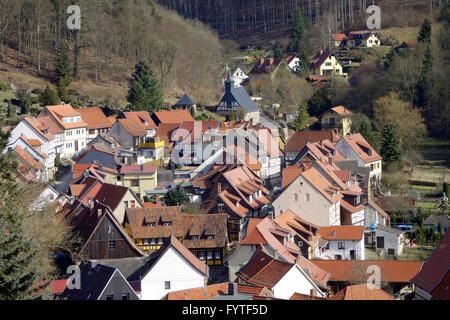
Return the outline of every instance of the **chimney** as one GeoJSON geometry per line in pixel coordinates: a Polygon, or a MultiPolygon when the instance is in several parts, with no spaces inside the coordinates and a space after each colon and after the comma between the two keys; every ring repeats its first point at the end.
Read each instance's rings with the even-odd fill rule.
{"type": "Polygon", "coordinates": [[[274,58],[270,58],[269,61],[270,65],[272,65],[274,61],[274,58]]]}
{"type": "Polygon", "coordinates": [[[102,171],[103,167],[103,165],[101,164],[98,165],[98,170],[101,171],[102,171]]]}
{"type": "Polygon", "coordinates": [[[222,192],[221,183],[222,182],[217,182],[217,194],[220,194],[222,192]]]}
{"type": "Polygon", "coordinates": [[[159,197],[157,196],[155,196],[155,202],[157,205],[161,205],[161,202],[159,197]]]}
{"type": "Polygon", "coordinates": [[[103,210],[101,209],[97,209],[97,213],[98,217],[101,217],[102,213],[103,215],[103,210]]]}
{"type": "Polygon", "coordinates": [[[234,295],[238,293],[237,287],[237,283],[235,282],[229,282],[228,285],[228,295],[234,295]]]}
{"type": "Polygon", "coordinates": [[[95,200],[94,202],[93,198],[90,197],[88,200],[89,205],[90,209],[93,209],[95,205],[95,200]]]}
{"type": "Polygon", "coordinates": [[[328,162],[332,167],[333,163],[333,157],[329,152],[328,154],[328,162]]]}

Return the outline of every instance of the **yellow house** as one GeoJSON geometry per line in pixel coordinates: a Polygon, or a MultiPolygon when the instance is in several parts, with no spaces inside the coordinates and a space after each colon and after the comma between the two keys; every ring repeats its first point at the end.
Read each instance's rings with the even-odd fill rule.
{"type": "Polygon", "coordinates": [[[376,30],[363,30],[361,31],[353,31],[349,33],[347,40],[347,45],[350,47],[354,47],[358,46],[370,48],[368,47],[377,47],[381,45],[381,38],[379,34],[376,30]]]}
{"type": "Polygon", "coordinates": [[[332,108],[322,115],[321,124],[322,130],[331,130],[329,129],[337,130],[338,134],[343,136],[349,134],[351,131],[351,123],[352,125],[351,117],[353,113],[349,110],[343,106],[339,106],[332,108]]]}
{"type": "Polygon", "coordinates": [[[139,150],[140,155],[143,156],[146,160],[151,161],[162,159],[164,156],[164,152],[165,142],[158,137],[150,137],[152,138],[147,138],[147,141],[145,142],[140,143],[139,150]]]}
{"type": "Polygon", "coordinates": [[[339,61],[333,53],[329,51],[323,51],[321,50],[311,59],[310,64],[310,71],[313,75],[326,76],[338,75],[341,76],[347,76],[343,72],[343,68],[339,61]]]}
{"type": "Polygon", "coordinates": [[[146,195],[145,191],[154,190],[157,185],[157,166],[153,165],[125,165],[120,168],[119,174],[117,177],[117,181],[116,183],[129,188],[141,199],[146,195]]]}

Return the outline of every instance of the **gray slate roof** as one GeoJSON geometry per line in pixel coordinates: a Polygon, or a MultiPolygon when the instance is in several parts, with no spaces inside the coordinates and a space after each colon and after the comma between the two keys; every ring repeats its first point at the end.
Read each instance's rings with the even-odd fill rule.
{"type": "Polygon", "coordinates": [[[450,218],[446,215],[437,216],[435,215],[430,215],[423,223],[423,224],[430,225],[438,226],[439,223],[441,223],[442,227],[446,227],[449,228],[450,226],[450,218]]]}
{"type": "Polygon", "coordinates": [[[117,268],[122,274],[129,282],[134,281],[139,281],[143,275],[144,269],[146,263],[149,258],[148,256],[138,257],[116,259],[112,259],[96,260],[102,264],[110,267],[117,268]]]}
{"type": "Polygon", "coordinates": [[[248,113],[257,111],[261,110],[250,97],[244,87],[238,86],[240,87],[234,87],[234,82],[229,76],[226,82],[230,84],[231,89],[230,91],[226,91],[219,105],[220,106],[225,106],[229,103],[231,103],[233,107],[241,107],[248,113]]]}
{"type": "Polygon", "coordinates": [[[404,231],[396,229],[381,225],[377,225],[377,227],[376,228],[380,230],[388,232],[399,235],[404,233],[404,231]]]}
{"type": "Polygon", "coordinates": [[[194,105],[197,104],[186,94],[185,93],[175,105],[176,106],[194,105]]]}
{"type": "Polygon", "coordinates": [[[98,300],[101,294],[116,270],[116,269],[111,267],[99,264],[96,265],[89,262],[80,264],[80,289],[72,289],[66,288],[62,295],[61,299],[74,300],[98,300]],[[96,266],[93,269],[92,266],[96,266]]]}

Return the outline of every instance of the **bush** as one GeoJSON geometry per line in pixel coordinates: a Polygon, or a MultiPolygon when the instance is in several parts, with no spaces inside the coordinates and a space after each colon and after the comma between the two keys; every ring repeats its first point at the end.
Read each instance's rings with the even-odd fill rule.
{"type": "Polygon", "coordinates": [[[0,91],[4,91],[9,90],[11,89],[11,85],[10,84],[6,82],[0,81],[0,91]]]}

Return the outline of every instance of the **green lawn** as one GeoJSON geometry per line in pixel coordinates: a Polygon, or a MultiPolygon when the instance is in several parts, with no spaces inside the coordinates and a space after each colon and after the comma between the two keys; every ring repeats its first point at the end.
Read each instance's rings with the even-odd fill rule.
{"type": "Polygon", "coordinates": [[[426,162],[432,165],[436,165],[445,166],[450,168],[450,141],[442,141],[436,140],[429,138],[422,141],[416,148],[426,162]]]}

